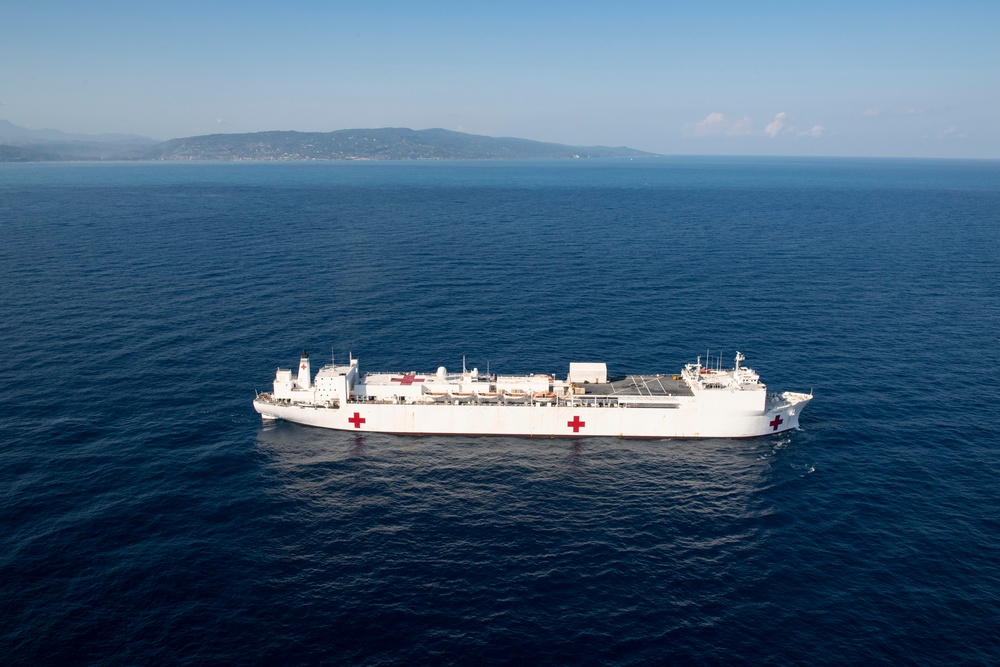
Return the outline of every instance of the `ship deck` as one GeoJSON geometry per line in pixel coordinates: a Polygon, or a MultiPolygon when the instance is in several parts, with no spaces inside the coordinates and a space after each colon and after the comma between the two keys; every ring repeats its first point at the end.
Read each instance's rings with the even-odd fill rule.
{"type": "Polygon", "coordinates": [[[620,380],[614,380],[604,383],[576,385],[586,389],[586,395],[603,396],[644,396],[655,397],[678,396],[688,397],[693,396],[693,392],[683,379],[675,379],[670,375],[630,375],[620,380]]]}

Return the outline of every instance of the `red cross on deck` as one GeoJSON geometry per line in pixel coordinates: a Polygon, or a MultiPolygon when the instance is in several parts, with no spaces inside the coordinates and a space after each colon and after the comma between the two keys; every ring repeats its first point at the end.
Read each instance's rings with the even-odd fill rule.
{"type": "Polygon", "coordinates": [[[399,382],[401,386],[411,385],[415,382],[423,382],[425,379],[417,379],[414,373],[409,373],[400,378],[391,378],[390,382],[399,382]]]}
{"type": "Polygon", "coordinates": [[[586,425],[586,423],[580,420],[579,416],[575,415],[572,421],[567,422],[567,426],[573,428],[574,433],[578,433],[580,429],[586,425]]]}
{"type": "Polygon", "coordinates": [[[773,431],[777,431],[778,428],[783,422],[779,413],[769,424],[772,427],[773,431]]]}
{"type": "Polygon", "coordinates": [[[353,416],[347,420],[353,424],[355,428],[360,429],[362,424],[366,422],[366,419],[361,417],[359,413],[355,412],[353,416]]]}

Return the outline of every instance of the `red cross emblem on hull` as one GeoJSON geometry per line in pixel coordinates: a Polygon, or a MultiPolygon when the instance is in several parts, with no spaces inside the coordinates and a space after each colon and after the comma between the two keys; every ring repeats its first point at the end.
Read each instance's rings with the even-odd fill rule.
{"type": "Polygon", "coordinates": [[[583,427],[587,424],[580,420],[579,416],[575,415],[572,421],[567,422],[567,426],[573,428],[574,433],[578,433],[582,427],[583,427]]]}
{"type": "Polygon", "coordinates": [[[415,382],[424,382],[424,379],[417,379],[413,373],[408,374],[400,378],[391,378],[390,382],[398,382],[402,386],[412,385],[415,382]]]}
{"type": "Polygon", "coordinates": [[[366,422],[366,419],[361,417],[359,413],[355,412],[353,416],[347,420],[353,424],[355,428],[360,429],[362,424],[366,422]]]}
{"type": "Polygon", "coordinates": [[[777,431],[778,427],[784,422],[781,417],[779,413],[769,424],[772,428],[773,431],[777,431]]]}

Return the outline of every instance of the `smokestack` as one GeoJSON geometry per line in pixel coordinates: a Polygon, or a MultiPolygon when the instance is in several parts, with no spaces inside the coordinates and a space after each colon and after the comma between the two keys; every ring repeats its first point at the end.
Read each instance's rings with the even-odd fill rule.
{"type": "Polygon", "coordinates": [[[310,364],[307,350],[303,350],[300,360],[299,368],[296,383],[301,389],[309,389],[311,385],[310,378],[310,364]]]}

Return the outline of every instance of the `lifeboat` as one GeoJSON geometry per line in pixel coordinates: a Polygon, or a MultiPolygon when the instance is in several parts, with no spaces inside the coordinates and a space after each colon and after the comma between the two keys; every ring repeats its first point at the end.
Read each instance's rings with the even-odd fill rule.
{"type": "Polygon", "coordinates": [[[556,397],[554,393],[540,392],[533,394],[532,399],[536,404],[550,404],[555,401],[556,397]]]}

